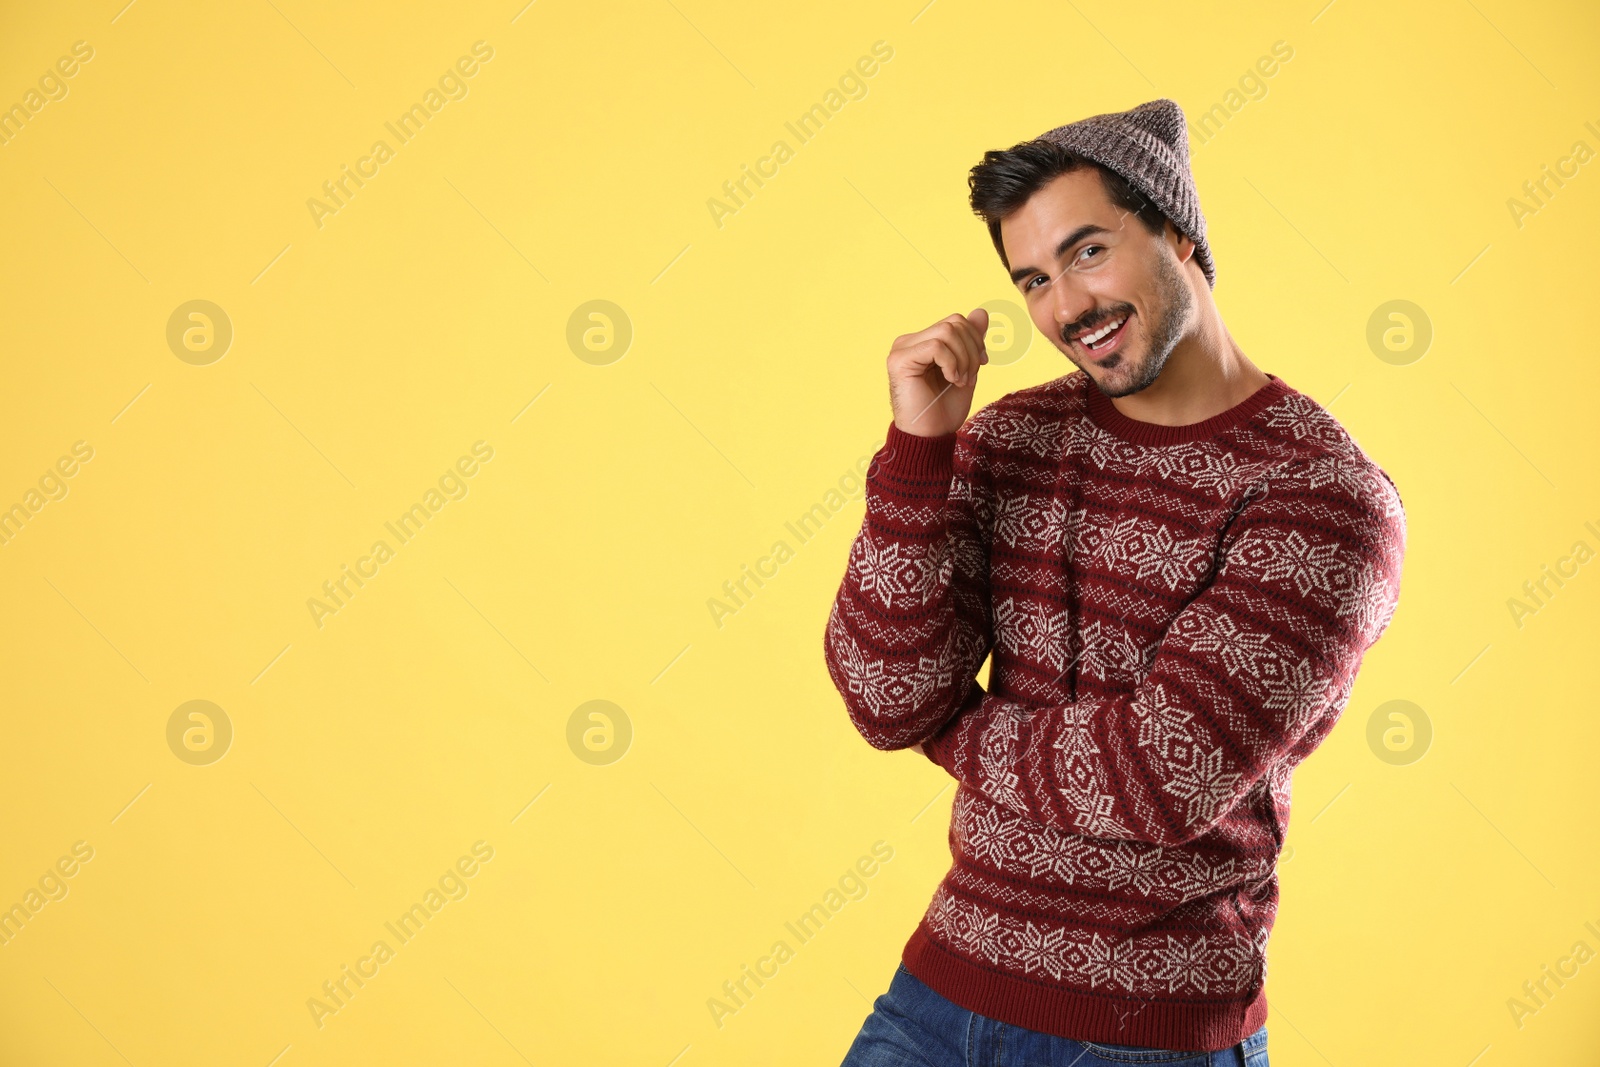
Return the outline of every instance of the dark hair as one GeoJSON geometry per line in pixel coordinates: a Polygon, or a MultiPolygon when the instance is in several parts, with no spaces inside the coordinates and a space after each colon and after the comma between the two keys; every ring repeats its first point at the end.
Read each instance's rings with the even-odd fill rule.
{"type": "Polygon", "coordinates": [[[1024,205],[1033,194],[1057,176],[1089,166],[1099,172],[1104,189],[1112,203],[1136,216],[1151,234],[1161,235],[1168,220],[1153,203],[1132,187],[1122,176],[1093,160],[1046,140],[1037,139],[1017,144],[1010,149],[987,151],[981,163],[973,167],[969,175],[970,203],[973,211],[985,221],[995,248],[1005,266],[1010,269],[1001,239],[1001,220],[1024,205]]]}

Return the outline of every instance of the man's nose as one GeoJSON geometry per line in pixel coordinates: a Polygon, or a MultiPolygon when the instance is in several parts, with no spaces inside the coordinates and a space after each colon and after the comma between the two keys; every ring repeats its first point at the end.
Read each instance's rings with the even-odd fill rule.
{"type": "Polygon", "coordinates": [[[1057,299],[1053,312],[1058,338],[1071,325],[1080,321],[1094,310],[1097,303],[1092,295],[1071,284],[1063,283],[1056,288],[1057,299]]]}

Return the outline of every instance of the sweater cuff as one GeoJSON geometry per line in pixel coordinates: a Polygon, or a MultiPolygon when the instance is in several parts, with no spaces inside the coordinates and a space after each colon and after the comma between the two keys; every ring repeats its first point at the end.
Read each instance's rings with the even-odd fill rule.
{"type": "Polygon", "coordinates": [[[950,736],[954,733],[953,722],[943,727],[933,735],[921,742],[921,750],[931,763],[949,772],[948,756],[943,751],[941,747],[948,744],[950,736]]]}
{"type": "Polygon", "coordinates": [[[891,420],[884,445],[878,452],[872,469],[880,469],[901,477],[920,478],[948,477],[953,471],[957,432],[928,438],[903,431],[891,420]]]}

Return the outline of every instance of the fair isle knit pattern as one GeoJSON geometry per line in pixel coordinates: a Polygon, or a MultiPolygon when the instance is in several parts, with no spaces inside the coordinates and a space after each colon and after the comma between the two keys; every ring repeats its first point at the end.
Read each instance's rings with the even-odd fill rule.
{"type": "Polygon", "coordinates": [[[1323,408],[1276,377],[1234,408],[1193,426],[1167,427],[1127,418],[1079,371],[992,402],[952,435],[919,438],[891,426],[866,480],[866,515],[825,627],[825,662],[856,729],[879,750],[918,744],[957,781],[949,838],[953,864],[901,954],[907,970],[952,1002],[999,1021],[1079,1040],[1183,1050],[1223,1050],[1265,1024],[1266,949],[1278,902],[1277,862],[1289,816],[1291,772],[1327,736],[1347,704],[1360,662],[1397,609],[1406,517],[1395,485],[1323,408]],[[992,653],[988,691],[975,676],[992,653]]]}

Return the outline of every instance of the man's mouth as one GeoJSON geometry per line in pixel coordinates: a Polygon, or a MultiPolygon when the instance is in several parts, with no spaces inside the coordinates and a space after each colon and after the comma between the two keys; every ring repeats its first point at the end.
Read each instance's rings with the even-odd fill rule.
{"type": "Polygon", "coordinates": [[[1120,344],[1126,332],[1126,327],[1133,313],[1129,312],[1119,316],[1094,329],[1079,335],[1073,339],[1094,356],[1102,356],[1116,349],[1120,344]]]}

